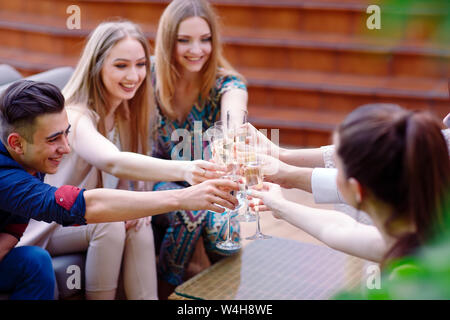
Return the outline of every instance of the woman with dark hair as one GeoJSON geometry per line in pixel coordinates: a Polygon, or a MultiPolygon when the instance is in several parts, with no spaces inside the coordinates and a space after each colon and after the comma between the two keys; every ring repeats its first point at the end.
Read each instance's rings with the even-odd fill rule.
{"type": "Polygon", "coordinates": [[[444,202],[449,195],[450,185],[450,162],[445,140],[441,132],[441,122],[428,113],[407,111],[395,105],[375,104],[361,107],[351,113],[337,129],[334,136],[334,141],[336,149],[335,158],[338,170],[337,182],[340,193],[348,204],[369,214],[375,225],[366,225],[358,222],[342,212],[312,208],[288,201],[284,198],[278,185],[267,183],[266,188],[271,192],[259,192],[251,189],[251,195],[263,200],[262,210],[271,210],[276,218],[281,218],[302,229],[331,247],[349,254],[384,264],[391,259],[411,254],[419,247],[423,245],[444,226],[444,202]]]}

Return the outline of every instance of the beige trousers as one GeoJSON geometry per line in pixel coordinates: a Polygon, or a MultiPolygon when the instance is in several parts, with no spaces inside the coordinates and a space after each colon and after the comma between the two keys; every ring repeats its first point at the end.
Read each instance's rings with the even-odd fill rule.
{"type": "Polygon", "coordinates": [[[122,269],[122,276],[124,289],[127,299],[134,300],[144,299],[149,300],[157,300],[157,283],[154,240],[151,225],[142,225],[138,232],[133,228],[126,231],[124,222],[109,223],[93,224],[75,227],[59,227],[53,232],[46,248],[52,256],[83,251],[87,251],[86,264],[86,297],[93,299],[107,299],[114,298],[118,284],[119,275],[122,269]]]}

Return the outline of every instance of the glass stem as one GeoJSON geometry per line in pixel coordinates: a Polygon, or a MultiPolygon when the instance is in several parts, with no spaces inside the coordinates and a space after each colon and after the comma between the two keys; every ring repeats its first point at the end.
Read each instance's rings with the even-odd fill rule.
{"type": "Polygon", "coordinates": [[[245,214],[247,215],[250,215],[250,211],[249,202],[247,194],[248,190],[248,186],[249,185],[245,184],[245,196],[246,194],[245,199],[246,210],[245,214]]]}
{"type": "Polygon", "coordinates": [[[256,233],[259,234],[261,233],[260,228],[260,219],[259,210],[257,209],[255,210],[256,214],[257,224],[257,229],[256,233]]]}
{"type": "Polygon", "coordinates": [[[228,230],[227,241],[231,241],[231,212],[233,212],[229,210],[228,213],[228,230]]]}
{"type": "Polygon", "coordinates": [[[245,214],[248,215],[250,210],[250,206],[248,205],[249,203],[247,196],[248,187],[249,186],[245,185],[245,214]]]}

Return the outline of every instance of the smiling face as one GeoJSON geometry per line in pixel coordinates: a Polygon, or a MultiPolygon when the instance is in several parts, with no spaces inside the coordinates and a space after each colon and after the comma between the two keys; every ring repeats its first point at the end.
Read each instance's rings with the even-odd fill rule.
{"type": "Polygon", "coordinates": [[[201,71],[203,67],[207,62],[212,52],[212,37],[210,28],[207,22],[203,18],[197,17],[191,17],[182,21],[179,26],[177,36],[177,41],[175,51],[175,60],[177,64],[178,70],[182,72],[197,73],[201,71]]]}
{"type": "Polygon", "coordinates": [[[101,77],[104,85],[109,95],[109,102],[116,105],[120,104],[123,100],[128,100],[133,98],[146,76],[146,65],[147,63],[144,49],[140,42],[132,38],[128,37],[117,42],[111,49],[105,61],[101,71],[101,77]]]}
{"type": "Polygon", "coordinates": [[[24,139],[21,139],[22,143],[23,153],[20,158],[20,162],[29,173],[39,172],[51,174],[56,173],[59,165],[62,159],[63,155],[69,153],[70,149],[67,137],[70,127],[68,120],[66,111],[64,109],[61,113],[55,113],[45,114],[37,117],[34,124],[35,128],[32,143],[28,142],[24,139]]]}

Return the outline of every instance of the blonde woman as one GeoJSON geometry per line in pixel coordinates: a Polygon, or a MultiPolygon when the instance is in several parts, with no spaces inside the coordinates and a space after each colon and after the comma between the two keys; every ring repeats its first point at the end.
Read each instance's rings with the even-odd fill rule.
{"type": "MultiPolygon", "coordinates": [[[[236,120],[246,110],[248,97],[244,78],[233,69],[223,56],[217,25],[217,16],[207,1],[199,0],[174,0],[168,5],[160,19],[155,44],[155,55],[151,64],[152,77],[160,120],[155,137],[153,156],[169,160],[178,141],[172,141],[172,135],[178,128],[192,132],[201,128],[203,133],[216,121],[224,117],[229,109],[236,120]]],[[[228,253],[216,249],[215,242],[225,236],[224,215],[204,210],[198,211],[181,211],[171,212],[152,221],[155,232],[156,245],[159,250],[158,273],[160,288],[160,298],[169,294],[173,288],[183,282],[186,268],[191,258],[198,240],[202,235],[209,258],[213,261],[228,253]]],[[[163,190],[187,187],[186,183],[161,182],[155,185],[154,190],[163,190]]],[[[233,236],[236,240],[239,235],[238,225],[234,225],[233,236]]],[[[192,139],[193,145],[191,155],[195,155],[195,139],[192,139]]]]}
{"type": "MultiPolygon", "coordinates": [[[[60,170],[55,174],[46,176],[46,182],[56,186],[73,185],[88,189],[99,187],[125,189],[136,188],[134,181],[150,181],[154,180],[181,181],[185,180],[192,184],[198,183],[217,175],[214,170],[221,169],[207,161],[169,161],[148,157],[149,122],[151,114],[152,89],[149,77],[149,51],[147,41],[139,27],[129,21],[101,23],[91,34],[73,75],[63,90],[69,121],[73,128],[68,138],[73,151],[60,160],[60,170]]],[[[142,220],[63,228],[54,224],[31,224],[23,237],[22,244],[36,244],[45,248],[53,255],[87,250],[86,273],[86,299],[114,299],[120,271],[122,264],[125,293],[128,299],[157,299],[157,289],[153,235],[149,220],[142,220]]]]}

